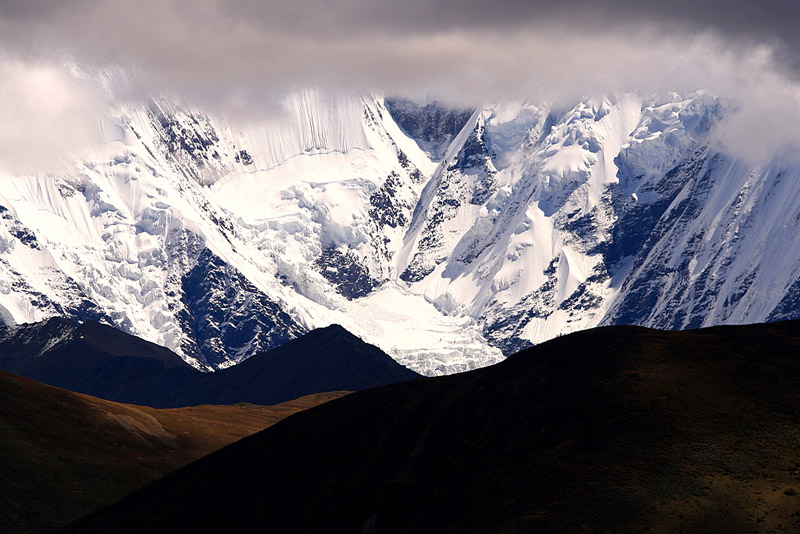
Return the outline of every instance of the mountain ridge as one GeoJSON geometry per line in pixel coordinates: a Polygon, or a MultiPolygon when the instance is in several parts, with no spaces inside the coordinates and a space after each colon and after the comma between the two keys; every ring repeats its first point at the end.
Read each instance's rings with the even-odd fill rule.
{"type": "Polygon", "coordinates": [[[28,322],[55,316],[102,320],[175,351],[194,367],[224,369],[320,326],[338,322],[422,375],[448,374],[491,364],[526,346],[566,333],[602,324],[638,324],[666,329],[794,318],[800,266],[796,245],[800,156],[783,148],[764,161],[752,162],[726,154],[717,138],[736,108],[707,92],[654,95],[627,93],[581,98],[569,103],[505,102],[483,105],[473,111],[370,94],[335,94],[312,88],[288,95],[273,115],[256,123],[238,124],[160,96],[145,102],[125,100],[110,92],[101,130],[104,142],[62,174],[11,177],[0,184],[0,316],[6,322],[28,322]]]}
{"type": "Polygon", "coordinates": [[[185,363],[183,359],[171,351],[97,322],[87,321],[79,324],[64,318],[52,318],[42,323],[0,328],[0,369],[24,375],[54,386],[119,402],[165,408],[206,404],[234,404],[242,402],[265,405],[288,401],[305,395],[333,391],[352,391],[396,381],[418,378],[418,374],[401,366],[377,348],[367,344],[337,325],[315,330],[270,351],[251,357],[243,367],[237,366],[213,372],[202,373],[185,363]]]}
{"type": "Polygon", "coordinates": [[[163,410],[112,402],[49,386],[21,376],[0,371],[0,478],[3,482],[0,492],[0,521],[4,532],[17,534],[50,531],[101,506],[106,505],[171,471],[242,437],[260,430],[295,412],[338,397],[343,393],[319,394],[268,407],[245,404],[230,406],[203,406],[163,410]]]}
{"type": "Polygon", "coordinates": [[[68,527],[65,532],[132,532],[154,527],[183,531],[221,526],[230,531],[265,529],[316,532],[464,532],[531,531],[542,532],[625,531],[688,531],[721,532],[796,528],[798,515],[796,447],[798,441],[796,380],[800,374],[798,320],[777,323],[717,327],[688,331],[659,331],[635,326],[606,326],[559,337],[481,370],[381,387],[357,393],[299,415],[211,455],[68,527]],[[225,487],[247,488],[246,497],[221,510],[200,514],[192,503],[209,479],[225,487]],[[314,436],[324,436],[327,445],[320,448],[314,436]]]}

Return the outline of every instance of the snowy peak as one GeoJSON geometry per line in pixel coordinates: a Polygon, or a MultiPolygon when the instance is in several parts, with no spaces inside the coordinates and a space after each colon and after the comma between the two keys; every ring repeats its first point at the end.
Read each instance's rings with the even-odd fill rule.
{"type": "Polygon", "coordinates": [[[442,159],[455,138],[469,120],[473,113],[471,109],[454,108],[437,101],[419,103],[406,98],[397,97],[387,98],[383,101],[392,118],[407,136],[413,139],[419,146],[432,160],[437,161],[442,159]]]}
{"type": "Polygon", "coordinates": [[[718,153],[715,136],[729,110],[709,94],[649,96],[620,94],[568,103],[505,102],[470,110],[379,96],[304,90],[290,94],[269,118],[245,121],[216,116],[163,97],[143,102],[117,100],[110,88],[109,105],[97,129],[104,140],[66,173],[4,178],[0,181],[0,318],[9,325],[59,316],[101,320],[176,351],[190,364],[202,369],[224,369],[318,327],[337,323],[381,348],[403,364],[425,374],[450,373],[489,364],[529,344],[599,324],[630,323],[672,328],[795,317],[800,283],[800,259],[796,252],[799,159],[787,151],[755,165],[718,153]]]}
{"type": "MultiPolygon", "coordinates": [[[[714,129],[725,112],[717,99],[701,94],[646,100],[634,94],[581,102],[568,109],[523,104],[495,106],[478,113],[468,134],[464,131],[450,149],[449,158],[429,184],[405,246],[410,262],[400,278],[448,313],[467,314],[483,322],[485,335],[507,353],[561,333],[602,323],[628,322],[653,326],[682,328],[728,321],[737,315],[729,311],[735,296],[721,297],[720,286],[705,289],[708,304],[698,305],[695,292],[683,288],[692,276],[686,269],[664,271],[664,263],[675,263],[682,254],[687,266],[699,251],[692,243],[714,244],[708,236],[692,239],[684,233],[701,208],[709,214],[699,225],[714,228],[714,210],[736,209],[731,202],[713,201],[706,191],[717,175],[733,174],[746,181],[750,169],[732,160],[724,171],[719,165],[725,158],[710,151],[714,129]],[[684,307],[676,321],[666,321],[672,307],[684,307]],[[659,272],[668,277],[645,282],[643,278],[659,272]],[[707,315],[711,309],[729,308],[712,319],[707,315]],[[661,257],[652,255],[651,246],[661,250],[661,257]],[[655,294],[647,293],[642,287],[652,287],[655,294]]],[[[734,280],[752,280],[753,272],[736,272],[734,280]]],[[[748,265],[754,261],[754,252],[744,251],[748,265]]],[[[720,261],[716,269],[727,269],[720,261]]]]}
{"type": "Polygon", "coordinates": [[[236,124],[159,96],[143,103],[112,100],[98,128],[105,143],[92,148],[92,156],[60,176],[4,177],[0,194],[3,216],[0,232],[0,268],[6,291],[0,290],[0,308],[4,323],[23,323],[55,316],[98,319],[172,349],[197,368],[221,369],[292,339],[314,327],[338,322],[384,347],[400,360],[442,370],[487,361],[474,320],[444,317],[423,298],[401,290],[377,291],[382,284],[395,277],[395,258],[421,193],[436,165],[394,122],[380,97],[330,94],[308,89],[289,96],[274,117],[258,123],[236,124]],[[387,329],[383,319],[399,300],[418,315],[398,329],[387,329]],[[372,305],[359,302],[376,294],[372,305]],[[407,332],[430,332],[415,338],[407,332]]]}

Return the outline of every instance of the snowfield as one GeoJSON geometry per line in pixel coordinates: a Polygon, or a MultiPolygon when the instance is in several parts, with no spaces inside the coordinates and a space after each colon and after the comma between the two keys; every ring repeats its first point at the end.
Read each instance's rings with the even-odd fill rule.
{"type": "Polygon", "coordinates": [[[145,102],[121,101],[109,90],[109,103],[97,128],[102,140],[61,174],[0,175],[0,319],[8,324],[36,321],[55,315],[101,320],[178,352],[187,362],[203,371],[224,368],[314,328],[338,323],[422,374],[446,374],[488,365],[529,344],[600,324],[631,323],[668,329],[800,317],[800,159],[791,151],[778,151],[771,160],[752,164],[715,151],[714,132],[724,125],[725,105],[706,93],[649,97],[631,94],[592,98],[558,109],[549,103],[498,103],[468,113],[434,104],[423,107],[374,95],[331,94],[309,89],[290,95],[273,118],[239,125],[161,97],[145,102]]]}

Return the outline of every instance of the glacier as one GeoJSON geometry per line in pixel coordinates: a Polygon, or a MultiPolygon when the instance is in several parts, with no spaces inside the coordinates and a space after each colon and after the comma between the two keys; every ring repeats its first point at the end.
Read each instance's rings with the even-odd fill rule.
{"type": "Polygon", "coordinates": [[[162,95],[140,100],[117,97],[113,75],[104,72],[109,101],[96,127],[102,140],[60,172],[0,176],[0,320],[10,325],[59,316],[100,320],[176,351],[191,365],[206,372],[227,367],[318,327],[338,323],[423,375],[448,374],[490,364],[526,346],[579,329],[619,322],[670,329],[800,317],[800,157],[790,149],[778,149],[769,161],[752,162],[726,154],[715,138],[733,108],[710,94],[608,95],[569,103],[507,102],[466,109],[370,94],[338,93],[309,88],[290,93],[270,117],[247,121],[215,115],[162,95]]]}

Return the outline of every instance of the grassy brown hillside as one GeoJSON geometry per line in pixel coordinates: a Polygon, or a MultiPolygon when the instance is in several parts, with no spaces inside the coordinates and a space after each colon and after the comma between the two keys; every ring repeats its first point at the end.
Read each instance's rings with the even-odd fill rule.
{"type": "Polygon", "coordinates": [[[800,532],[800,321],[677,332],[664,332],[632,327],[606,327],[565,336],[524,351],[492,367],[458,375],[412,381],[363,391],[302,413],[191,464],[71,526],[68,532],[324,532],[377,533],[718,532],[800,532]],[[210,492],[238,497],[223,507],[197,507],[210,492]]]}
{"type": "Polygon", "coordinates": [[[0,530],[4,533],[49,531],[97,508],[115,501],[134,490],[192,461],[232,442],[269,426],[292,414],[343,395],[339,392],[313,395],[274,406],[243,404],[224,406],[202,406],[162,410],[112,402],[56,388],[13,374],[0,372],[0,530]]]}

